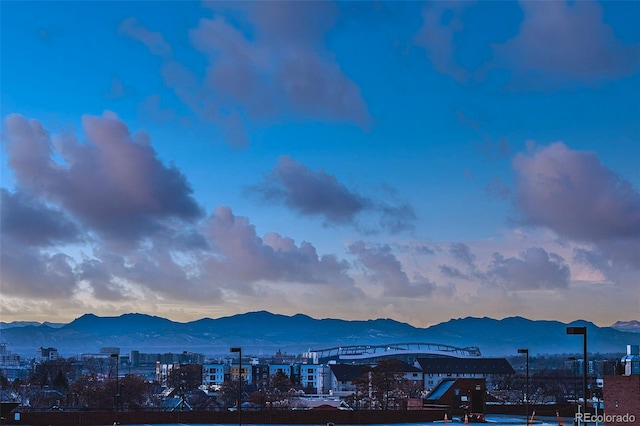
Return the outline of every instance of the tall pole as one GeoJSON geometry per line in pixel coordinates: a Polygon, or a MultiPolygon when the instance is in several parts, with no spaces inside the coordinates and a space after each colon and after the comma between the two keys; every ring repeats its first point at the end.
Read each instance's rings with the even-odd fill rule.
{"type": "Polygon", "coordinates": [[[577,367],[577,357],[573,356],[569,357],[567,359],[573,362],[572,375],[573,373],[573,393],[577,401],[577,383],[576,379],[577,379],[576,373],[577,367]]]}
{"type": "Polygon", "coordinates": [[[528,415],[529,409],[528,411],[529,403],[529,350],[527,349],[518,349],[518,353],[524,353],[526,356],[526,380],[525,403],[525,413],[526,423],[528,426],[529,422],[529,413],[528,415]]]}
{"type": "Polygon", "coordinates": [[[229,351],[234,353],[237,352],[238,354],[239,373],[238,390],[237,406],[238,418],[238,425],[240,426],[242,425],[241,418],[241,410],[242,388],[242,360],[242,352],[241,347],[232,347],[229,351]]]}
{"type": "Polygon", "coordinates": [[[587,330],[586,326],[584,327],[566,327],[566,333],[572,335],[583,335],[583,404],[582,402],[583,410],[583,416],[586,412],[587,404],[587,375],[588,371],[587,348],[587,330]]]}
{"type": "Polygon", "coordinates": [[[118,419],[118,412],[119,406],[118,408],[119,398],[119,354],[113,354],[112,352],[111,357],[115,359],[116,367],[116,383],[115,404],[115,420],[114,425],[118,425],[119,424],[118,419]]]}

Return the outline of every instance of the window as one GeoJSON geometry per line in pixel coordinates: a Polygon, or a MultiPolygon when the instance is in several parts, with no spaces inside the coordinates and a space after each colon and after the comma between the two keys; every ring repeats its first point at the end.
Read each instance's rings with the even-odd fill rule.
{"type": "Polygon", "coordinates": [[[313,375],[309,375],[307,379],[308,381],[312,382],[314,380],[314,376],[313,375]]]}

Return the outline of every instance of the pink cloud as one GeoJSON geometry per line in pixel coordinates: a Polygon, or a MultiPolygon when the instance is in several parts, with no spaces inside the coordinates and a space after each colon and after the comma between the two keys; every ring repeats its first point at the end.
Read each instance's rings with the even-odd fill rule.
{"type": "Polygon", "coordinates": [[[504,44],[495,46],[496,62],[500,65],[505,65],[517,72],[517,78],[530,77],[537,75],[560,80],[575,79],[588,83],[604,78],[612,78],[629,75],[637,70],[640,63],[640,45],[624,45],[615,35],[611,27],[603,22],[601,6],[597,2],[587,1],[570,2],[558,1],[546,2],[520,1],[524,14],[524,18],[518,35],[504,44]]]}
{"type": "Polygon", "coordinates": [[[574,150],[559,142],[533,152],[528,155],[518,154],[512,163],[517,174],[516,191],[517,204],[525,222],[534,225],[545,226],[564,236],[583,241],[597,241],[620,238],[640,238],[640,194],[625,180],[603,165],[594,153],[574,150]]]}
{"type": "Polygon", "coordinates": [[[217,207],[209,218],[203,232],[212,245],[213,256],[206,255],[203,263],[208,273],[222,282],[229,281],[242,284],[263,280],[308,283],[319,283],[351,287],[354,281],[347,275],[348,264],[332,255],[319,256],[312,244],[303,241],[298,247],[292,239],[273,233],[267,234],[264,239],[257,236],[255,228],[245,217],[235,216],[229,207],[217,207]]]}
{"type": "Polygon", "coordinates": [[[517,257],[505,258],[502,254],[495,253],[487,272],[489,278],[511,290],[552,289],[568,287],[570,279],[570,269],[562,257],[553,253],[547,253],[543,248],[533,247],[526,250],[517,257]]]}
{"type": "Polygon", "coordinates": [[[198,27],[191,31],[191,37],[196,48],[207,55],[210,62],[207,74],[207,87],[223,101],[236,107],[254,117],[261,117],[302,112],[312,117],[340,120],[354,121],[364,126],[368,120],[368,114],[358,86],[344,75],[330,53],[322,47],[322,40],[332,23],[333,5],[328,3],[301,2],[297,3],[256,3],[235,5],[248,17],[249,25],[255,32],[250,40],[242,30],[230,24],[221,14],[211,19],[201,19],[198,27]]]}
{"type": "Polygon", "coordinates": [[[640,244],[640,194],[632,185],[602,164],[594,153],[571,150],[562,143],[556,143],[532,152],[528,155],[520,154],[515,157],[513,164],[516,174],[515,200],[523,223],[550,228],[561,237],[594,245],[589,256],[579,255],[579,260],[585,260],[609,276],[614,276],[629,268],[637,273],[640,266],[640,251],[636,249],[640,244]]]}
{"type": "Polygon", "coordinates": [[[164,59],[160,72],[167,87],[203,121],[216,124],[227,141],[232,145],[241,147],[247,144],[246,120],[257,121],[281,117],[298,116],[304,118],[356,123],[365,128],[371,119],[357,84],[345,75],[331,52],[326,49],[324,40],[333,23],[336,12],[334,5],[320,2],[256,3],[223,3],[213,2],[208,5],[216,12],[213,18],[200,20],[198,25],[189,34],[195,48],[204,54],[209,63],[203,80],[172,57],[171,49],[160,33],[153,32],[140,25],[135,18],[129,18],[120,24],[120,32],[144,43],[152,53],[164,59]],[[237,14],[241,14],[241,19],[228,19],[237,14]]]}
{"type": "MultiPolygon", "coordinates": [[[[319,216],[323,217],[326,225],[340,225],[349,224],[360,226],[355,219],[359,214],[370,213],[378,217],[376,226],[395,232],[405,231],[412,228],[415,215],[411,206],[407,204],[392,203],[365,197],[349,189],[334,176],[321,169],[313,170],[287,156],[282,156],[272,171],[264,176],[264,182],[249,188],[249,192],[259,194],[264,201],[275,203],[281,202],[289,208],[302,215],[319,216]]],[[[394,193],[393,189],[387,187],[387,192],[394,193]]]]}
{"type": "Polygon", "coordinates": [[[367,246],[363,241],[357,241],[349,246],[349,253],[356,256],[359,262],[364,268],[366,277],[375,283],[382,285],[385,296],[398,297],[411,297],[430,296],[436,289],[436,284],[430,281],[424,276],[417,274],[411,280],[404,271],[401,263],[392,252],[388,245],[382,245],[378,247],[367,246]]]}
{"type": "Polygon", "coordinates": [[[19,115],[11,115],[5,120],[8,164],[15,173],[19,186],[34,195],[58,204],[90,228],[110,238],[132,241],[161,229],[164,221],[191,221],[201,216],[200,208],[194,199],[185,177],[174,166],[166,167],[158,158],[146,133],[131,134],[125,124],[112,114],[108,113],[101,117],[84,116],[82,122],[87,141],[80,143],[72,135],[60,135],[53,140],[37,121],[27,119],[19,115]],[[64,161],[58,162],[52,160],[57,153],[64,161]]]}

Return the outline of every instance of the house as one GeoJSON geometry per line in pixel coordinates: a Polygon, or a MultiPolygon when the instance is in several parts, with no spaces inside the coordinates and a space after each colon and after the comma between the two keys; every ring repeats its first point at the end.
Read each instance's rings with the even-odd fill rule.
{"type": "Polygon", "coordinates": [[[422,384],[424,379],[422,370],[416,367],[403,362],[402,362],[400,366],[400,370],[402,374],[403,379],[410,383],[410,384],[415,385],[422,384]]]}
{"type": "Polygon", "coordinates": [[[355,364],[329,364],[329,371],[330,375],[329,382],[329,393],[336,396],[347,396],[357,391],[357,387],[355,381],[364,377],[367,370],[368,366],[355,364]]]}
{"type": "Polygon", "coordinates": [[[443,378],[485,378],[490,382],[495,376],[515,374],[515,371],[505,358],[466,358],[443,357],[439,358],[418,358],[415,365],[422,370],[424,381],[424,386],[426,390],[432,390],[443,378]]]}
{"type": "Polygon", "coordinates": [[[485,398],[486,392],[486,380],[483,378],[445,378],[429,393],[423,401],[423,408],[444,408],[448,413],[450,418],[454,415],[462,416],[466,415],[472,420],[483,420],[486,402],[485,398]]]}

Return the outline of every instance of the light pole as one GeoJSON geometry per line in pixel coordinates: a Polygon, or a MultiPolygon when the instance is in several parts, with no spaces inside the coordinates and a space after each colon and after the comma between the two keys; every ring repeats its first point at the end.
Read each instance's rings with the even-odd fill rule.
{"type": "Polygon", "coordinates": [[[118,425],[119,424],[118,420],[118,416],[119,384],[119,354],[113,352],[110,356],[115,359],[116,369],[116,384],[115,405],[115,420],[114,425],[118,425]]]}
{"type": "Polygon", "coordinates": [[[238,421],[238,425],[241,426],[241,409],[242,387],[242,366],[241,362],[242,358],[242,352],[241,347],[230,347],[230,352],[234,353],[238,352],[239,373],[238,396],[237,401],[238,421]]]}
{"type": "Polygon", "coordinates": [[[527,349],[518,349],[517,352],[521,354],[525,354],[526,356],[526,381],[525,404],[525,409],[526,423],[528,426],[529,420],[528,410],[529,402],[529,350],[527,349]]]}
{"type": "Polygon", "coordinates": [[[583,335],[583,404],[583,417],[586,413],[587,403],[587,330],[586,326],[582,327],[566,327],[566,334],[573,335],[583,335]]]}
{"type": "Polygon", "coordinates": [[[573,356],[570,356],[569,358],[568,356],[568,360],[573,362],[573,372],[572,370],[573,378],[573,393],[575,398],[577,403],[577,391],[576,374],[577,366],[576,368],[577,362],[577,357],[573,356]]]}

